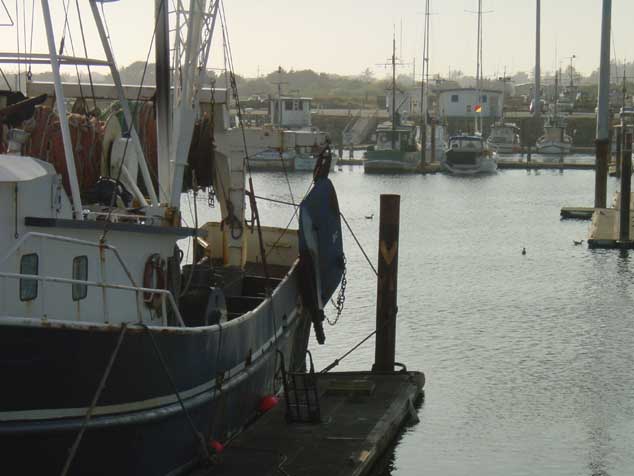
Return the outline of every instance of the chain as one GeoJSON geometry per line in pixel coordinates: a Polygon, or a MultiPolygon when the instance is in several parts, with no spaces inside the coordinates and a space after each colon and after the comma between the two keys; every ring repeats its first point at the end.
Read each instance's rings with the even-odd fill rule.
{"type": "Polygon", "coordinates": [[[341,315],[344,308],[345,302],[345,293],[347,284],[346,271],[347,273],[346,258],[343,254],[343,272],[339,292],[335,303],[331,297],[331,302],[335,308],[337,312],[335,319],[331,321],[329,318],[326,318],[329,325],[334,326],[338,321],[341,315]]]}

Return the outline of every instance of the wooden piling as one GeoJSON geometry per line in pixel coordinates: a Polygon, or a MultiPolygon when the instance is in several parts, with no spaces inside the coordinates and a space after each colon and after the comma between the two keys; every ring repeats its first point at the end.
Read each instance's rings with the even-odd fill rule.
{"type": "Polygon", "coordinates": [[[598,139],[595,141],[596,151],[595,187],[595,197],[594,208],[606,208],[607,198],[607,183],[608,169],[609,147],[609,139],[598,139]]]}
{"type": "Polygon", "coordinates": [[[619,234],[619,241],[623,244],[629,243],[630,238],[630,208],[631,186],[632,164],[632,132],[628,131],[624,135],[625,140],[622,160],[621,165],[621,186],[620,201],[619,234]]]}
{"type": "Polygon", "coordinates": [[[431,135],[430,142],[430,163],[432,163],[436,161],[436,142],[435,121],[433,120],[431,121],[430,130],[431,135]]]}
{"type": "Polygon", "coordinates": [[[615,176],[620,178],[621,174],[622,152],[622,143],[624,138],[622,132],[622,127],[618,126],[619,127],[615,127],[616,145],[615,168],[615,176]]]}
{"type": "Polygon", "coordinates": [[[400,195],[380,195],[380,206],[379,243],[376,318],[376,332],[375,361],[372,372],[390,372],[394,371],[397,303],[397,279],[400,212],[400,195]]]}

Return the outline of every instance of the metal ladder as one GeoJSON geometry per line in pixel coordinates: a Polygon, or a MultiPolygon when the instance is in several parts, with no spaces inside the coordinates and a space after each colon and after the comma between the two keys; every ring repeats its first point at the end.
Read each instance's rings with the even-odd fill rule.
{"type": "Polygon", "coordinates": [[[317,385],[317,380],[311,353],[307,350],[310,366],[308,372],[287,372],[285,366],[283,354],[279,351],[281,362],[281,368],[284,394],[286,405],[286,419],[288,423],[320,423],[321,419],[319,397],[317,385]]]}

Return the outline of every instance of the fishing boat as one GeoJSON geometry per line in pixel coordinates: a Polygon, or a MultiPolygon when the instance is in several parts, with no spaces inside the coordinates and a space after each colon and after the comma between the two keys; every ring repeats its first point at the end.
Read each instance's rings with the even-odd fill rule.
{"type": "MultiPolygon", "coordinates": [[[[99,0],[90,0],[89,5],[107,59],[76,58],[59,53],[48,2],[43,0],[41,16],[47,34],[48,53],[0,53],[0,61],[50,63],[55,85],[55,110],[37,105],[33,118],[8,125],[8,140],[0,160],[0,196],[5,206],[0,216],[0,359],[3,389],[0,393],[0,443],[3,469],[15,474],[112,475],[161,475],[181,473],[210,458],[258,414],[261,400],[280,391],[280,369],[303,369],[311,321],[318,341],[323,342],[324,307],[340,281],[344,264],[337,198],[327,174],[330,151],[321,153],[312,190],[300,206],[299,231],[261,226],[252,181],[246,182],[248,163],[242,129],[215,128],[215,151],[203,165],[213,169],[213,188],[221,210],[222,222],[188,226],[182,223],[181,203],[187,160],[197,144],[192,140],[200,112],[198,101],[216,22],[223,15],[217,1],[192,0],[186,10],[178,8],[170,20],[166,1],[156,1],[157,84],[151,111],[156,111],[158,174],[151,176],[115,62],[99,0]],[[123,134],[104,147],[104,124],[90,116],[67,113],[60,64],[88,65],[110,69],[123,115],[123,134]],[[185,264],[178,240],[192,239],[196,252],[192,262],[185,264]],[[102,159],[119,173],[99,177],[102,159]],[[245,221],[244,210],[247,196],[254,218],[251,226],[245,221]],[[169,45],[170,32],[174,33],[175,45],[169,45]]],[[[19,101],[8,107],[24,113],[34,104],[19,101]]]]}
{"type": "Polygon", "coordinates": [[[497,162],[495,157],[491,152],[482,136],[482,119],[481,115],[483,98],[481,89],[482,79],[482,1],[478,0],[477,18],[478,22],[477,50],[476,95],[474,99],[474,124],[475,134],[466,134],[454,135],[449,138],[444,158],[441,163],[443,170],[453,175],[470,175],[495,173],[497,169],[497,162]]]}
{"type": "Polygon", "coordinates": [[[555,80],[555,93],[552,112],[548,116],[544,128],[544,133],[536,142],[536,151],[541,154],[564,155],[569,154],[572,148],[572,138],[566,132],[566,123],[564,118],[559,114],[558,105],[559,98],[558,87],[558,73],[556,73],[555,80]]]}
{"type": "Polygon", "coordinates": [[[499,122],[494,124],[487,139],[487,145],[490,150],[498,154],[517,154],[521,152],[521,148],[519,132],[520,131],[516,124],[512,123],[499,122]]]}
{"type": "Polygon", "coordinates": [[[378,124],[376,132],[376,143],[365,152],[364,173],[409,173],[414,172],[418,169],[420,162],[420,154],[417,150],[416,139],[417,128],[415,123],[408,121],[402,121],[396,102],[396,41],[394,36],[393,41],[393,50],[391,59],[392,73],[391,120],[378,124]]]}
{"type": "Polygon", "coordinates": [[[318,159],[318,153],[328,142],[328,137],[326,133],[321,131],[312,125],[312,112],[311,108],[312,98],[308,97],[281,96],[281,81],[278,81],[278,97],[269,99],[269,114],[272,122],[263,129],[272,137],[277,138],[275,145],[262,149],[256,149],[253,154],[251,162],[253,170],[302,171],[313,171],[318,159]]]}

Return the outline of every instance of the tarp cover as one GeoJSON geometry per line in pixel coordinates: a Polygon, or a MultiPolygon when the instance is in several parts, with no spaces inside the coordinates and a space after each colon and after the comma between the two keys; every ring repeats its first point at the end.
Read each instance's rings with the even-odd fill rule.
{"type": "Polygon", "coordinates": [[[325,177],[317,179],[313,188],[300,205],[299,220],[299,242],[300,256],[309,254],[315,269],[315,282],[320,310],[323,308],[337,288],[342,278],[344,267],[344,257],[339,207],[336,193],[333,185],[329,179],[325,177]]]}

